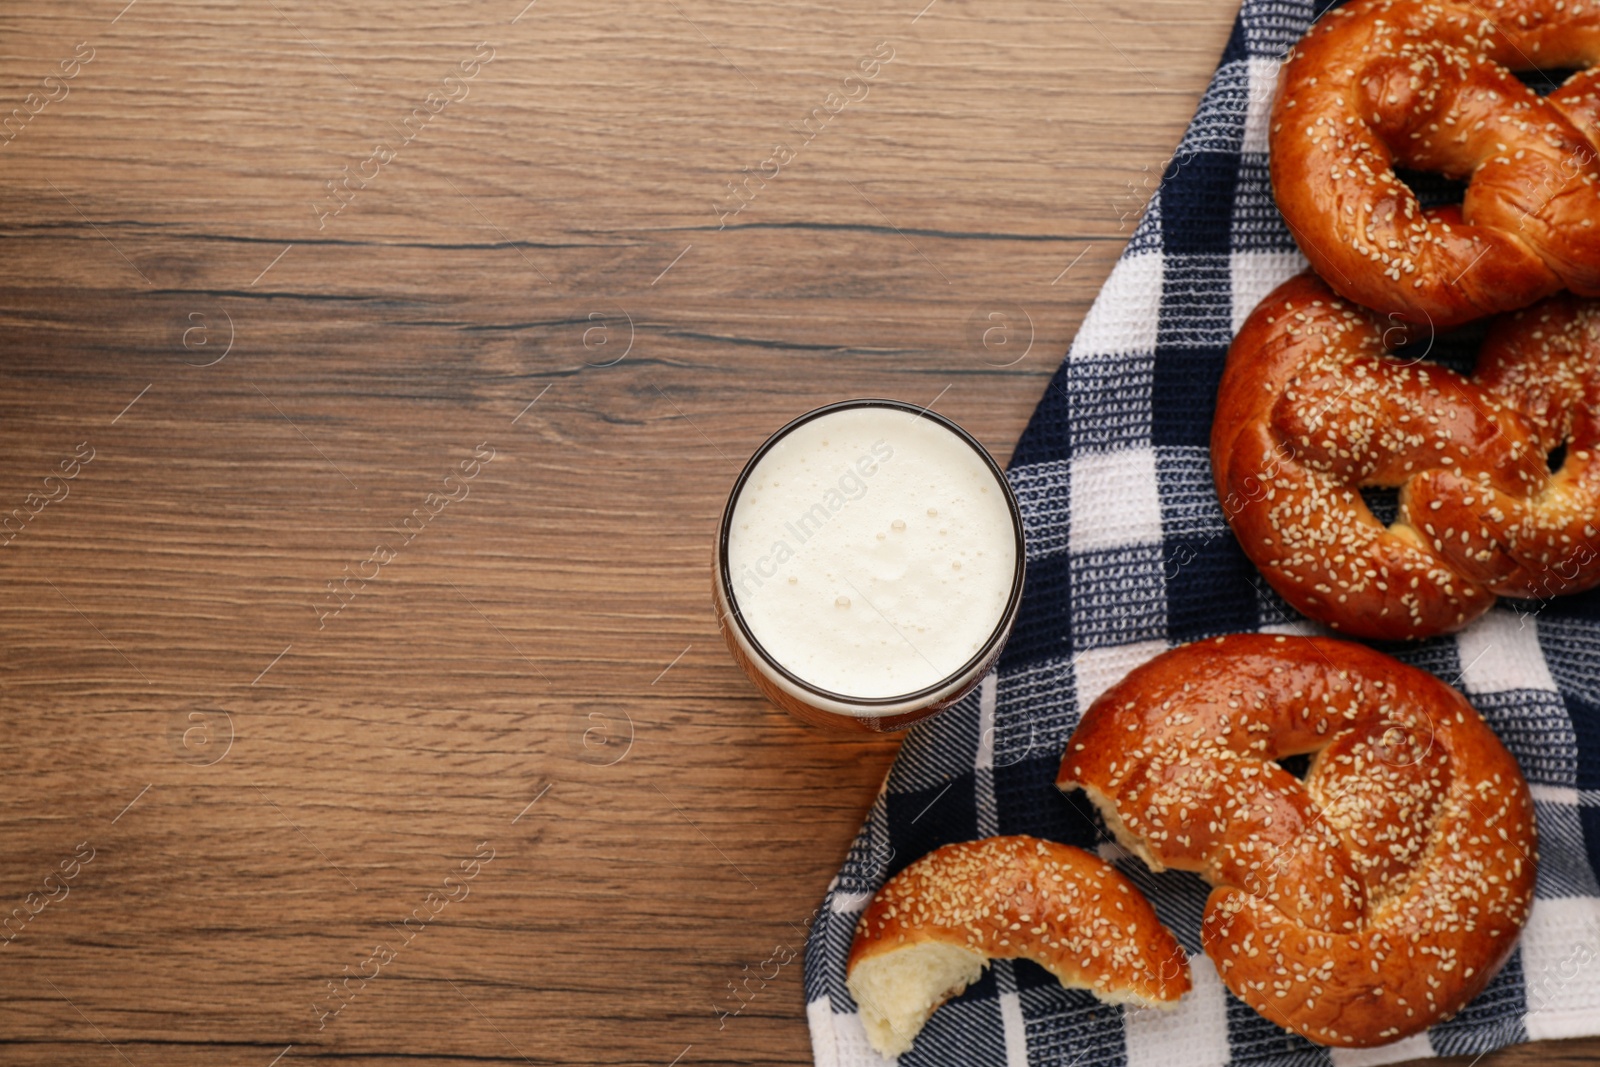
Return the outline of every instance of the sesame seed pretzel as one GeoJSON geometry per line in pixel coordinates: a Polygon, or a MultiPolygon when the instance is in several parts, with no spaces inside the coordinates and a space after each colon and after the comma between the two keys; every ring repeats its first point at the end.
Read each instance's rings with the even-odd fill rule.
{"type": "Polygon", "coordinates": [[[1470,379],[1433,364],[1386,354],[1403,332],[1335,295],[1322,280],[1307,272],[1286,282],[1259,304],[1233,342],[1221,386],[1211,440],[1212,468],[1223,510],[1243,549],[1274,588],[1299,611],[1344,633],[1375,639],[1412,639],[1456,631],[1488,610],[1498,596],[1544,599],[1600,585],[1600,307],[1564,293],[1494,324],[1470,379]],[[1385,527],[1360,495],[1361,487],[1399,487],[1399,516],[1385,527]],[[1550,459],[1564,445],[1567,451],[1558,471],[1550,473],[1550,459]]]}
{"type": "Polygon", "coordinates": [[[858,1005],[870,1043],[886,1056],[904,1053],[935,1009],[976,981],[992,959],[1025,958],[1045,968],[1066,987],[1085,989],[1106,1003],[1162,1008],[1174,1005],[1191,987],[1188,960],[1181,946],[1127,877],[1099,857],[1071,846],[1019,834],[948,844],[916,860],[879,889],[859,920],[847,964],[847,986],[858,1005]]]}
{"type": "Polygon", "coordinates": [[[1600,296],[1600,74],[1585,69],[1544,99],[1521,83],[1511,70],[1586,68],[1600,61],[1600,0],[1357,0],[1325,15],[1294,48],[1285,62],[1270,124],[1271,173],[1278,206],[1311,264],[1340,294],[1374,309],[1442,329],[1488,314],[1521,308],[1564,287],[1586,296],[1600,296]],[[1469,181],[1463,204],[1423,210],[1412,190],[1395,174],[1395,165],[1469,181]]]}
{"type": "Polygon", "coordinates": [[[1537,865],[1534,804],[1516,762],[1463,696],[1436,678],[1363,646],[1329,639],[1244,634],[1180,646],[1134,670],[1090,706],[1067,745],[1056,784],[1063,790],[1083,789],[1120,842],[1157,872],[1168,868],[1199,873],[1212,885],[1202,923],[1202,945],[1229,989],[1267,1019],[1327,1046],[1362,1047],[1398,1040],[1451,1016],[1477,995],[1509,956],[1531,905],[1537,865]],[[1315,754],[1303,782],[1275,762],[1282,757],[1315,754]]]}

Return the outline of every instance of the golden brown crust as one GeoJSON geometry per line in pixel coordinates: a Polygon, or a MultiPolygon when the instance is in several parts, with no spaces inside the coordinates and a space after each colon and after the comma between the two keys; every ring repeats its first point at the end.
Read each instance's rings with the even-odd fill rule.
{"type": "Polygon", "coordinates": [[[1298,610],[1347,634],[1378,639],[1414,639],[1458,630],[1491,608],[1497,595],[1544,599],[1600,584],[1600,329],[1600,303],[1560,295],[1495,324],[1471,380],[1422,360],[1402,360],[1385,354],[1407,334],[1383,318],[1338,298],[1323,281],[1308,272],[1281,285],[1254,310],[1230,348],[1211,437],[1213,473],[1226,520],[1270,584],[1298,610]],[[1399,516],[1387,527],[1374,517],[1358,491],[1368,485],[1400,488],[1399,516]],[[1565,442],[1568,455],[1558,474],[1550,474],[1546,456],[1565,442]]]}
{"type": "Polygon", "coordinates": [[[1491,328],[1472,380],[1525,418],[1535,455],[1545,455],[1565,444],[1567,451],[1559,470],[1535,494],[1496,494],[1488,509],[1482,496],[1460,482],[1439,484],[1432,498],[1440,501],[1440,513],[1475,516],[1503,549],[1508,564],[1490,589],[1499,595],[1543,600],[1600,586],[1600,303],[1561,294],[1526,310],[1503,318],[1491,328]]]}
{"type": "Polygon", "coordinates": [[[1531,904],[1537,866],[1533,801],[1515,760],[1462,696],[1437,678],[1359,645],[1334,640],[1252,634],[1230,636],[1175,648],[1137,669],[1093,704],[1069,741],[1056,784],[1088,791],[1127,845],[1163,866],[1199,872],[1215,886],[1206,906],[1202,943],[1229,989],[1267,1018],[1324,1045],[1363,1047],[1398,1040],[1451,1016],[1476,995],[1508,957],[1531,904]],[[1283,771],[1276,759],[1305,752],[1317,754],[1304,783],[1283,771]]]}
{"type": "Polygon", "coordinates": [[[1322,17],[1295,47],[1284,65],[1271,120],[1271,171],[1277,202],[1304,254],[1335,290],[1363,305],[1441,329],[1490,313],[1521,308],[1564,287],[1600,297],[1600,160],[1597,155],[1592,73],[1581,74],[1563,91],[1542,99],[1516,79],[1510,69],[1585,67],[1600,61],[1600,1],[1515,0],[1486,4],[1389,0],[1356,0],[1322,17]],[[1427,211],[1394,172],[1397,165],[1470,181],[1462,207],[1427,211]]]}
{"type": "Polygon", "coordinates": [[[1591,143],[1600,145],[1600,66],[1576,73],[1565,83],[1546,98],[1556,104],[1571,121],[1582,130],[1591,143]]]}
{"type": "Polygon", "coordinates": [[[1123,874],[1095,855],[1067,845],[1018,834],[945,845],[908,866],[879,890],[859,921],[848,961],[847,976],[866,960],[931,940],[963,948],[989,958],[1025,958],[1039,964],[1068,986],[1085,988],[1114,1003],[1129,1000],[1152,1004],[1177,1001],[1191,986],[1186,955],[1171,933],[1159,922],[1151,905],[1123,874]]]}

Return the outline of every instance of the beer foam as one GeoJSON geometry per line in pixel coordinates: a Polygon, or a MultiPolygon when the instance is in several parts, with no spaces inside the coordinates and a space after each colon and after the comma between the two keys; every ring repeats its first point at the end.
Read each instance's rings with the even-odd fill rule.
{"type": "Polygon", "coordinates": [[[1015,531],[1006,492],[985,460],[965,439],[932,418],[895,408],[863,406],[837,410],[804,422],[773,444],[750,472],[733,507],[727,542],[729,585],[746,628],[767,653],[793,675],[821,689],[851,698],[885,698],[914,693],[955,675],[984,648],[1006,611],[1017,567],[1015,531]]]}

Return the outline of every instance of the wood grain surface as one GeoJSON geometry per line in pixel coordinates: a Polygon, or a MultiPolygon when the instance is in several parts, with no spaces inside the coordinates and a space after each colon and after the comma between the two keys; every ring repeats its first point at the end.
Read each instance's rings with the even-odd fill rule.
{"type": "MultiPolygon", "coordinates": [[[[810,1061],[797,956],[738,1013],[730,987],[799,939],[895,751],[895,739],[825,735],[763,705],[720,646],[707,592],[712,527],[738,466],[770,429],[812,405],[863,393],[934,403],[1005,457],[1150,194],[1226,39],[1234,5],[1194,0],[818,4],[715,0],[490,0],[330,4],[72,0],[6,5],[0,23],[0,385],[0,515],[22,513],[0,532],[0,911],[44,903],[0,948],[0,1061],[9,1064],[802,1064],[810,1061]]],[[[1600,1058],[1600,1040],[1508,1050],[1480,1062],[1500,1066],[1600,1058]]]]}

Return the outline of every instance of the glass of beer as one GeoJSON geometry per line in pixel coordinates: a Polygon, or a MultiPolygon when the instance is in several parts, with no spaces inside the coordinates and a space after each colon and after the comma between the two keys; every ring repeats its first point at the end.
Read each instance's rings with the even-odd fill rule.
{"type": "Polygon", "coordinates": [[[812,724],[876,731],[897,730],[939,712],[971,691],[995,663],[1011,630],[1023,590],[1025,558],[1021,513],[1002,471],[978,441],[950,420],[925,408],[888,399],[859,399],[824,406],[800,416],[773,434],[751,457],[734,485],[721,521],[714,566],[714,597],[721,629],[735,660],[769,701],[812,724]]]}

